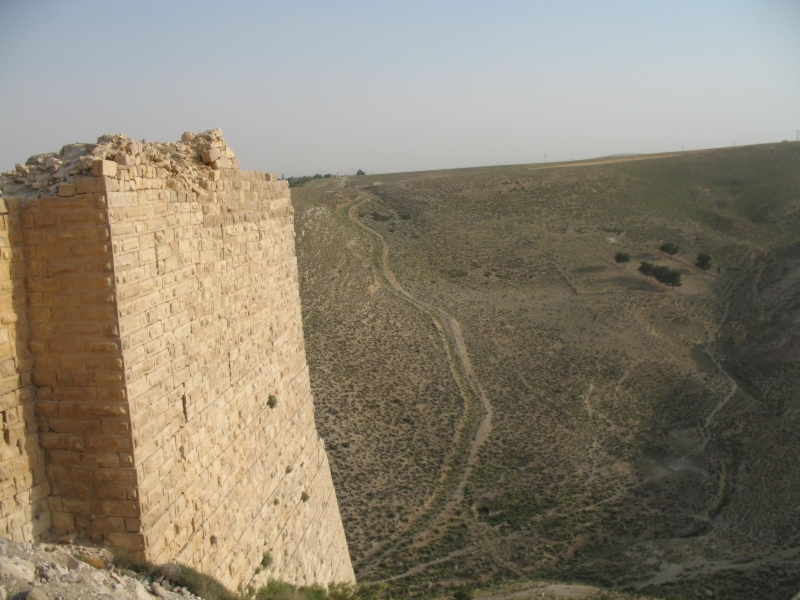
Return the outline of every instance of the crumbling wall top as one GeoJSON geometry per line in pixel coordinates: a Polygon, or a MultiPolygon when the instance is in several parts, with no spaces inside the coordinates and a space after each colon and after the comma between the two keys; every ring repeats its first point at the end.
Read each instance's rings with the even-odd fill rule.
{"type": "MultiPolygon", "coordinates": [[[[239,169],[239,162],[234,152],[227,145],[219,128],[198,134],[185,132],[176,143],[163,143],[133,140],[122,134],[100,136],[95,144],[75,143],[64,146],[60,151],[31,156],[24,165],[17,163],[15,170],[0,174],[0,197],[16,196],[27,197],[60,195],[69,197],[75,193],[73,187],[77,181],[89,175],[119,178],[120,173],[146,165],[157,169],[157,178],[166,180],[166,188],[197,191],[213,189],[210,183],[219,179],[219,170],[227,168],[239,169]]],[[[269,180],[276,180],[275,174],[269,174],[269,180]]]]}

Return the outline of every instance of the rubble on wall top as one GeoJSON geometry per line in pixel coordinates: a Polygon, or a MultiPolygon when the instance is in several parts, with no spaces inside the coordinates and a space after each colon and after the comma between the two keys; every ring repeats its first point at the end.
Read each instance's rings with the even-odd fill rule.
{"type": "Polygon", "coordinates": [[[173,143],[164,143],[133,140],[122,134],[104,135],[98,138],[97,143],[75,143],[64,146],[60,151],[31,156],[24,165],[17,164],[15,170],[0,174],[0,197],[58,195],[60,184],[68,184],[89,175],[115,177],[118,171],[135,170],[143,166],[151,166],[162,170],[159,175],[177,181],[174,187],[190,189],[208,179],[218,179],[210,172],[225,168],[238,168],[239,164],[234,152],[228,148],[219,128],[196,134],[187,132],[182,135],[180,141],[173,143]],[[113,165],[100,161],[111,161],[113,165]]]}

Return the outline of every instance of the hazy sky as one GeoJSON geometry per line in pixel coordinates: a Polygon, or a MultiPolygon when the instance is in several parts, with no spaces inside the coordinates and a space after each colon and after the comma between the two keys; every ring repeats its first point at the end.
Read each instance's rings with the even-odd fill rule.
{"type": "Polygon", "coordinates": [[[794,139],[800,124],[800,0],[460,1],[347,2],[192,1],[0,0],[0,171],[33,154],[56,150],[68,142],[95,140],[100,134],[120,132],[137,139],[175,141],[184,132],[220,127],[245,168],[297,175],[361,168],[373,173],[544,161],[620,153],[648,152],[794,139]]]}

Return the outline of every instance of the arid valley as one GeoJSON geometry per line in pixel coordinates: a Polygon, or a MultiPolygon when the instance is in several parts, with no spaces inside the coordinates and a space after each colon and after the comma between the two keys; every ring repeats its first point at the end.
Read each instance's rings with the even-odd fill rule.
{"type": "Polygon", "coordinates": [[[547,579],[576,582],[660,598],[789,598],[800,589],[800,448],[796,441],[800,417],[800,324],[796,313],[800,289],[800,143],[787,143],[557,164],[537,164],[314,180],[292,190],[305,339],[319,432],[325,440],[354,567],[359,581],[382,581],[396,594],[436,597],[464,585],[496,590],[502,584],[547,579]],[[642,260],[680,271],[682,286],[668,287],[637,270],[642,260]],[[694,266],[700,252],[712,256],[711,269],[694,266]],[[672,256],[658,249],[667,241],[680,248],[672,256]],[[615,262],[616,253],[629,253],[630,262],[615,262]]]}

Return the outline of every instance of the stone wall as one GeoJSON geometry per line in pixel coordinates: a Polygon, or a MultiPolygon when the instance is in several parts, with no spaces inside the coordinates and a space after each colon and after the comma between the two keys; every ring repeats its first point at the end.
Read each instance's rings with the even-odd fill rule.
{"type": "Polygon", "coordinates": [[[51,524],[48,498],[50,490],[45,471],[45,454],[39,445],[38,427],[35,411],[35,391],[32,381],[33,359],[28,347],[29,333],[22,230],[20,220],[20,199],[0,199],[0,418],[2,422],[3,438],[0,442],[0,532],[16,541],[30,541],[49,531],[51,524]]]}
{"type": "Polygon", "coordinates": [[[303,341],[291,205],[287,184],[271,174],[243,171],[217,130],[171,144],[139,144],[121,136],[107,136],[82,152],[67,146],[60,155],[73,157],[71,169],[56,158],[43,174],[24,166],[7,178],[35,193],[14,201],[25,242],[8,236],[8,260],[9,316],[0,315],[8,340],[8,385],[10,448],[0,448],[0,467],[12,475],[15,511],[0,504],[8,535],[31,540],[50,529],[56,535],[77,532],[146,554],[157,563],[174,559],[214,575],[230,586],[274,577],[298,583],[354,580],[324,447],[316,432],[303,341]],[[27,337],[35,360],[31,386],[31,359],[21,339],[27,337]],[[33,406],[34,389],[40,433],[37,437],[33,406]],[[52,185],[48,172],[68,174],[52,185]],[[265,554],[271,558],[271,567],[259,569],[265,554]]]}
{"type": "Polygon", "coordinates": [[[74,530],[85,531],[98,541],[105,539],[116,543],[116,536],[127,531],[139,531],[129,518],[137,516],[134,466],[129,413],[123,378],[106,197],[103,193],[84,193],[66,198],[53,197],[31,198],[22,207],[22,220],[30,333],[29,346],[35,358],[33,380],[37,390],[36,410],[40,428],[39,443],[47,452],[47,476],[52,496],[49,502],[53,532],[60,535],[74,530]],[[129,488],[118,493],[117,487],[123,481],[129,488]]]}

